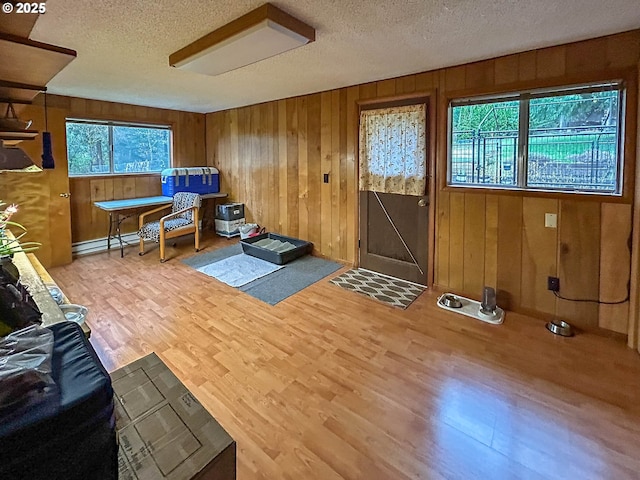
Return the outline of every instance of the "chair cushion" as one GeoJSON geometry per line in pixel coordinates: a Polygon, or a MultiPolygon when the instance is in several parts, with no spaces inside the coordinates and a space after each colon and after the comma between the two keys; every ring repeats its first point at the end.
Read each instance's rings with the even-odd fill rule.
{"type": "MultiPolygon", "coordinates": [[[[152,240],[159,244],[160,238],[160,222],[157,221],[145,223],[138,233],[138,236],[143,238],[145,240],[152,240]]],[[[165,232],[175,230],[193,224],[192,220],[179,217],[164,221],[164,228],[165,232]]]]}
{"type": "MultiPolygon", "coordinates": [[[[201,203],[201,197],[197,193],[187,192],[178,192],[174,194],[173,200],[172,213],[188,208],[196,206],[200,209],[201,203]]],[[[190,222],[192,221],[193,211],[191,210],[186,212],[179,215],[178,218],[184,218],[190,222]]]]}

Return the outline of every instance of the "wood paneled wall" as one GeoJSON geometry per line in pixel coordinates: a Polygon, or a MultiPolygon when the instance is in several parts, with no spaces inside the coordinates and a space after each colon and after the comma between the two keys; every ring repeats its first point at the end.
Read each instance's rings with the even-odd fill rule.
{"type": "Polygon", "coordinates": [[[269,230],[307,239],[313,242],[320,253],[335,259],[353,262],[356,230],[355,201],[355,152],[356,144],[354,118],[356,107],[355,101],[361,94],[358,87],[344,89],[231,110],[207,116],[207,144],[211,143],[208,161],[221,170],[221,189],[230,193],[231,199],[245,203],[246,220],[258,222],[269,230]],[[329,174],[328,184],[323,182],[323,174],[329,174]]]}
{"type": "MultiPolygon", "coordinates": [[[[55,157],[57,163],[66,162],[66,142],[63,136],[65,131],[64,121],[68,118],[126,121],[156,124],[167,124],[172,126],[174,166],[179,167],[197,166],[205,164],[205,116],[201,114],[69,97],[49,95],[47,100],[49,109],[60,113],[53,117],[49,114],[49,128],[61,133],[54,136],[54,147],[58,146],[55,157]]],[[[93,177],[78,177],[69,179],[72,237],[72,242],[79,242],[105,237],[108,230],[108,214],[92,206],[94,201],[128,198],[161,194],[160,174],[153,175],[128,175],[93,177]]],[[[36,103],[27,110],[36,119],[44,116],[42,108],[42,96],[38,96],[36,103]]],[[[137,230],[136,218],[132,218],[123,222],[123,233],[137,230]]],[[[32,158],[40,158],[38,153],[32,158]]]]}
{"type": "Polygon", "coordinates": [[[497,288],[499,304],[505,308],[528,312],[546,318],[558,317],[585,327],[600,327],[626,334],[628,311],[628,302],[618,305],[601,305],[589,302],[574,302],[558,299],[547,288],[547,276],[560,277],[562,295],[568,298],[590,299],[614,302],[626,299],[629,279],[630,264],[631,204],[571,200],[567,198],[541,198],[521,196],[451,192],[446,191],[439,194],[437,223],[436,282],[441,288],[477,297],[485,284],[497,288]],[[545,228],[545,213],[558,215],[558,229],[545,228]]]}
{"type": "MultiPolygon", "coordinates": [[[[436,176],[442,177],[446,153],[446,109],[448,97],[572,83],[587,79],[616,79],[622,74],[635,81],[640,52],[640,31],[636,31],[519,54],[300,97],[207,114],[207,163],[220,169],[222,186],[232,199],[246,204],[247,217],[274,231],[311,240],[320,254],[348,262],[357,261],[357,102],[437,90],[436,176]],[[329,183],[322,183],[324,174],[329,173],[329,183]]],[[[545,317],[558,316],[587,327],[598,326],[626,334],[628,304],[611,306],[557,300],[546,288],[548,275],[560,276],[563,295],[612,301],[624,299],[629,278],[629,240],[632,208],[630,196],[620,202],[606,202],[567,195],[550,196],[452,189],[439,182],[440,188],[432,195],[437,209],[434,283],[440,288],[478,296],[484,284],[498,288],[500,302],[509,308],[545,317]],[[544,228],[544,213],[558,213],[558,229],[544,228]]],[[[635,165],[637,91],[629,91],[626,139],[628,173],[635,165]]],[[[625,189],[633,188],[633,175],[626,175],[625,189]]]]}

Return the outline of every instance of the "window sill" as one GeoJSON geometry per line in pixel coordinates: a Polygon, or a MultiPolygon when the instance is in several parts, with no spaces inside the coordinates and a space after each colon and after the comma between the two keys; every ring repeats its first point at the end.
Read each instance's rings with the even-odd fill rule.
{"type": "Polygon", "coordinates": [[[160,176],[162,172],[158,171],[159,172],[152,172],[130,173],[122,173],[96,174],[74,175],[69,175],[69,179],[104,179],[118,177],[129,177],[152,176],[160,176]]]}

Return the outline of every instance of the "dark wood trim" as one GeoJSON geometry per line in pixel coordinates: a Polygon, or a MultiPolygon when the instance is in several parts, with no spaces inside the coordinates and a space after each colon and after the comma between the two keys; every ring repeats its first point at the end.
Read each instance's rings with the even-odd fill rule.
{"type": "Polygon", "coordinates": [[[451,114],[450,105],[451,99],[445,98],[445,96],[441,95],[438,102],[439,112],[439,137],[441,141],[440,146],[443,147],[438,150],[439,159],[438,160],[439,176],[438,174],[440,191],[447,187],[449,170],[448,165],[448,157],[450,148],[449,131],[449,121],[451,114]]]}
{"type": "Polygon", "coordinates": [[[375,99],[357,100],[356,102],[359,108],[358,111],[382,108],[386,108],[410,105],[421,103],[428,103],[430,98],[435,95],[434,89],[429,91],[415,92],[407,94],[373,98],[375,99]]]}
{"type": "Polygon", "coordinates": [[[436,178],[437,174],[436,169],[437,141],[438,118],[437,113],[437,89],[432,89],[427,96],[427,125],[429,138],[428,159],[428,192],[427,192],[429,204],[428,241],[428,246],[429,250],[427,272],[427,287],[433,285],[435,268],[436,252],[435,238],[437,216],[436,203],[437,194],[436,189],[436,178]]]}
{"type": "Polygon", "coordinates": [[[265,6],[267,11],[266,16],[267,19],[272,20],[292,31],[306,38],[311,42],[315,42],[315,29],[309,25],[296,18],[272,4],[268,3],[265,6]]]}
{"type": "MultiPolygon", "coordinates": [[[[354,175],[352,188],[354,192],[354,226],[353,260],[353,267],[358,269],[360,261],[360,222],[359,218],[360,206],[359,183],[359,165],[360,157],[359,138],[360,134],[359,129],[359,124],[360,110],[358,97],[354,101],[353,117],[351,120],[351,126],[354,137],[353,141],[354,145],[354,175]]],[[[359,87],[349,87],[357,89],[359,96],[359,87]]]]}
{"type": "Polygon", "coordinates": [[[306,38],[311,42],[315,41],[315,29],[271,4],[267,3],[259,7],[204,36],[183,48],[173,53],[169,57],[169,64],[174,67],[178,64],[198,53],[234,36],[235,35],[256,25],[265,20],[271,20],[306,38]]]}
{"type": "MultiPolygon", "coordinates": [[[[640,353],[640,335],[639,333],[640,323],[640,228],[636,228],[640,223],[640,182],[636,182],[633,193],[634,202],[632,214],[632,233],[631,250],[630,287],[630,296],[627,345],[631,348],[637,349],[640,353]]],[[[637,161],[636,165],[635,174],[636,178],[640,177],[640,162],[637,161]]],[[[640,158],[640,145],[636,144],[636,155],[640,158]]],[[[635,119],[640,123],[640,111],[635,119]]],[[[637,71],[640,76],[640,62],[637,71]]],[[[639,87],[636,87],[636,93],[639,93],[639,87]]],[[[636,125],[636,130],[638,129],[638,125],[636,125]]]]}
{"type": "Polygon", "coordinates": [[[5,104],[11,103],[14,104],[28,105],[34,103],[30,100],[22,99],[16,99],[4,98],[0,98],[0,104],[4,103],[5,104]]]}
{"type": "Polygon", "coordinates": [[[75,58],[78,53],[74,50],[28,39],[15,35],[0,32],[0,47],[4,41],[5,42],[22,45],[38,49],[61,54],[75,58]]]}
{"type": "Polygon", "coordinates": [[[20,89],[25,90],[32,90],[36,92],[46,92],[47,90],[46,86],[35,85],[17,82],[2,80],[0,80],[0,88],[20,89]]]}
{"type": "Polygon", "coordinates": [[[92,123],[107,124],[111,123],[115,126],[144,126],[148,125],[150,128],[157,127],[160,129],[168,129],[172,128],[176,122],[168,121],[153,121],[145,119],[140,120],[134,119],[136,117],[131,117],[127,118],[123,116],[118,116],[116,119],[113,115],[105,114],[92,114],[91,115],[75,116],[71,115],[65,118],[65,121],[77,121],[80,123],[92,123]]]}

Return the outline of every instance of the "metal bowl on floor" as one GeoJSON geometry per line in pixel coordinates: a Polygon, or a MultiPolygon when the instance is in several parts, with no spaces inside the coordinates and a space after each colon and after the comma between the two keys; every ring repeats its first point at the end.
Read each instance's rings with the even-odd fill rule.
{"type": "Polygon", "coordinates": [[[442,305],[443,305],[450,308],[461,308],[462,306],[462,302],[456,297],[452,295],[444,295],[441,301],[442,305]]]}
{"type": "Polygon", "coordinates": [[[566,322],[559,320],[554,320],[546,324],[546,328],[554,334],[566,337],[570,337],[574,335],[574,331],[570,324],[566,322]]]}

